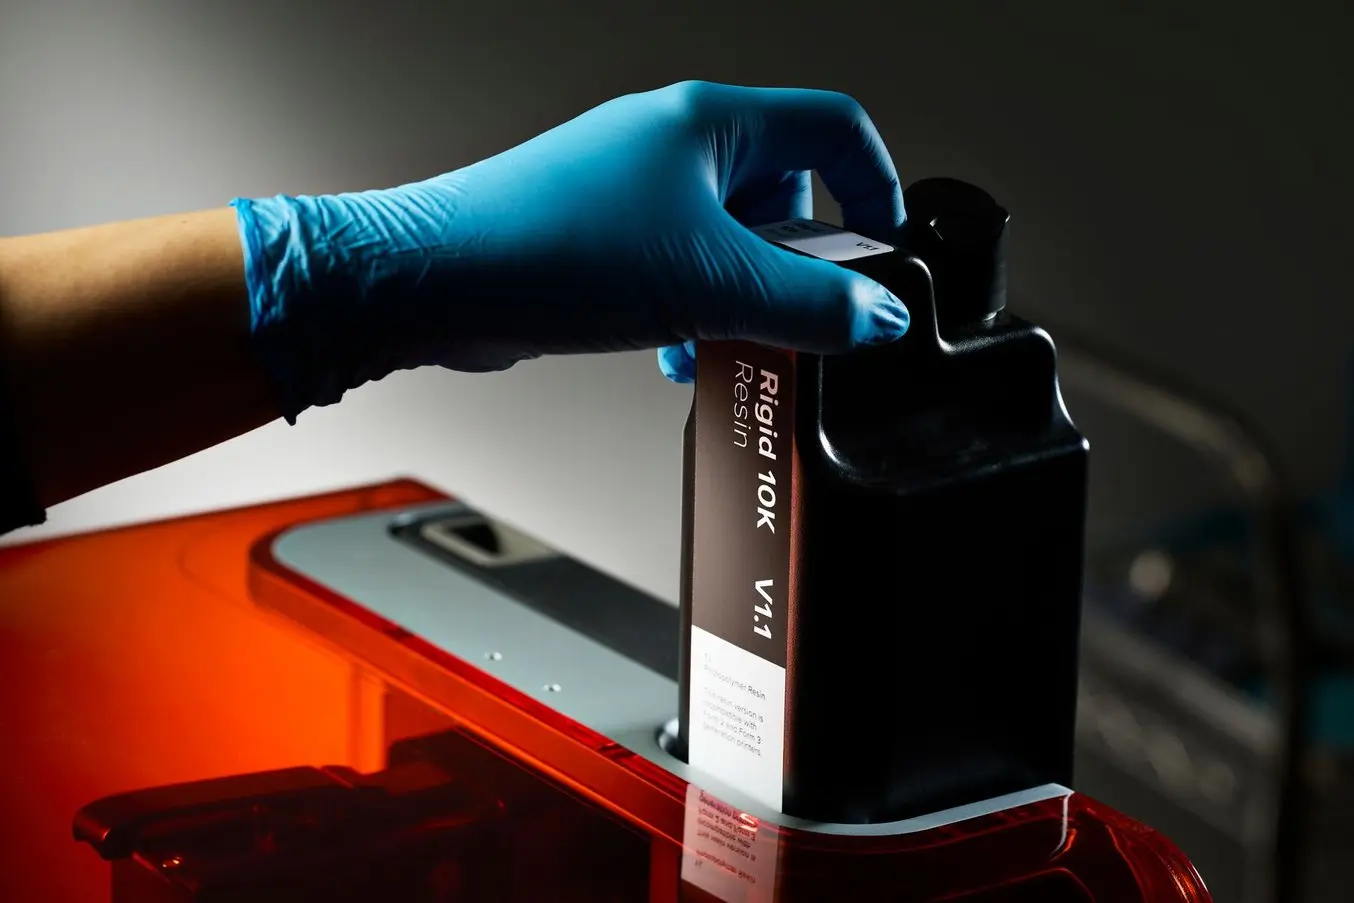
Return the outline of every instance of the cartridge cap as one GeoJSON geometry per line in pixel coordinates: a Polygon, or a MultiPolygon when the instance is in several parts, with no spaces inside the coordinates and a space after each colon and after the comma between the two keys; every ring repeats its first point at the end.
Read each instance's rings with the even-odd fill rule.
{"type": "Polygon", "coordinates": [[[934,287],[937,318],[942,327],[952,328],[981,325],[1006,307],[1006,271],[1005,262],[1009,212],[982,189],[960,180],[949,178],[928,178],[911,184],[903,194],[907,213],[906,244],[930,269],[934,287]]]}

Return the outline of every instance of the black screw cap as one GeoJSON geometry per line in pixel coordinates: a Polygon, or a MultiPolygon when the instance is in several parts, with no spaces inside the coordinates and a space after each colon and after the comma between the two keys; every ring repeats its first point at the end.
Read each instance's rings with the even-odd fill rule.
{"type": "Polygon", "coordinates": [[[928,178],[910,185],[903,194],[907,215],[906,244],[925,263],[931,272],[936,298],[937,317],[942,328],[976,327],[990,320],[1006,306],[1006,246],[1010,214],[985,191],[968,183],[952,178],[928,178]]]}

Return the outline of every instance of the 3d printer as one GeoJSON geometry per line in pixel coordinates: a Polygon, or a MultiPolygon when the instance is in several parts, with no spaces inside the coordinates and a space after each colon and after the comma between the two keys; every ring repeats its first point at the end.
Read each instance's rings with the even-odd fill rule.
{"type": "MultiPolygon", "coordinates": [[[[916,306],[906,345],[844,360],[795,362],[801,381],[778,421],[794,451],[776,484],[790,492],[788,652],[776,660],[799,671],[784,713],[800,733],[776,726],[757,682],[728,667],[698,701],[690,690],[700,651],[692,645],[692,625],[709,627],[717,590],[694,592],[708,613],[692,619],[693,589],[705,560],[737,565],[742,545],[708,541],[719,468],[688,468],[688,584],[679,612],[487,514],[424,489],[366,509],[299,524],[280,515],[250,542],[247,595],[348,662],[366,767],[297,767],[113,795],[86,806],[75,820],[78,838],[114,863],[114,899],[150,903],[235,900],[613,900],[727,902],[876,899],[900,901],[1210,901],[1187,859],[1161,835],[1071,790],[1085,447],[1062,408],[1048,335],[1006,312],[1003,251],[1007,213],[972,186],[938,179],[908,189],[913,226],[896,248],[876,239],[853,241],[829,258],[933,297],[916,306]],[[835,593],[846,591],[830,577],[848,525],[884,553],[913,556],[903,593],[874,613],[881,634],[905,639],[910,679],[902,689],[884,681],[889,643],[875,634],[862,644],[870,661],[850,670],[850,652],[831,640],[835,593]],[[863,389],[909,375],[919,387],[890,423],[862,420],[871,409],[863,389]],[[724,738],[753,768],[725,770],[695,758],[690,736],[703,728],[724,738]],[[785,730],[787,772],[759,732],[785,730]],[[986,524],[992,531],[969,545],[954,539],[986,524]],[[1038,520],[1040,499],[1057,498],[1055,515],[1038,520]]],[[[782,226],[778,239],[793,251],[804,234],[841,248],[840,229],[782,226]]],[[[698,460],[702,419],[699,382],[692,427],[698,460]]],[[[710,356],[697,363],[707,384],[719,372],[710,356]]]]}

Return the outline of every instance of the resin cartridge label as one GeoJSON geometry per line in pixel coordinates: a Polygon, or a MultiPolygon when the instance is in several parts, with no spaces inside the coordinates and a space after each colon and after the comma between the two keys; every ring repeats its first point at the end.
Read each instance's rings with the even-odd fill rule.
{"type": "Polygon", "coordinates": [[[690,710],[687,714],[690,765],[780,812],[783,797],[786,670],[794,440],[794,356],[747,342],[698,343],[695,410],[693,543],[691,569],[690,710]]]}

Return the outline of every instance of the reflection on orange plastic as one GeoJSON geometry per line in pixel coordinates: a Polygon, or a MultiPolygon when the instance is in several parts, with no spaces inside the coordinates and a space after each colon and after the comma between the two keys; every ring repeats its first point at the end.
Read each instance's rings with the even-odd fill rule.
{"type": "Polygon", "coordinates": [[[670,903],[857,900],[1209,903],[1189,862],[1162,836],[1076,794],[940,829],[893,838],[849,838],[776,830],[742,814],[446,653],[279,567],[268,553],[270,536],[299,522],[443,498],[417,483],[388,485],[0,550],[0,659],[5,669],[0,801],[10,825],[0,856],[0,899],[137,903],[273,900],[343,903],[480,900],[670,903]]]}
{"type": "Polygon", "coordinates": [[[118,529],[0,549],[0,810],[5,822],[0,845],[0,900],[84,903],[109,899],[109,868],[71,838],[71,819],[81,806],[108,794],[183,781],[305,764],[354,762],[353,668],[348,661],[305,640],[296,631],[260,615],[247,597],[248,550],[259,535],[285,524],[438,498],[424,486],[402,481],[376,487],[118,529]]]}

